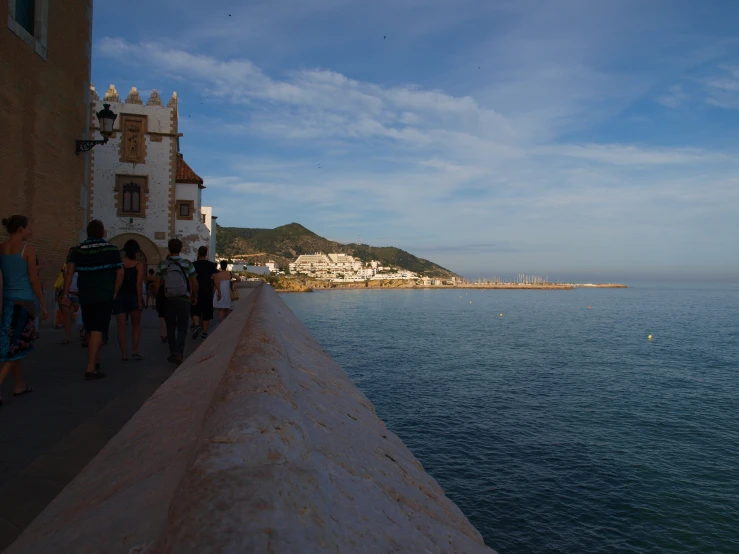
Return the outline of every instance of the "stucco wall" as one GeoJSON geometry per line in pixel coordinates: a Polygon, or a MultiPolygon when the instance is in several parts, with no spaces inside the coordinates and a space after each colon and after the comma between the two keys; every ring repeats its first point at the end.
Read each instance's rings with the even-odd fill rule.
{"type": "Polygon", "coordinates": [[[209,250],[209,257],[210,261],[215,261],[215,256],[216,238],[214,221],[212,218],[212,207],[208,206],[201,206],[201,211],[205,216],[205,226],[207,227],[209,235],[209,242],[208,246],[209,250]]]}
{"type": "Polygon", "coordinates": [[[189,259],[196,259],[197,255],[197,249],[201,246],[210,246],[210,233],[207,227],[201,220],[201,198],[200,189],[197,184],[183,183],[176,183],[176,196],[177,200],[191,200],[195,202],[194,207],[195,212],[192,220],[180,219],[176,219],[175,224],[175,235],[182,240],[183,244],[182,255],[189,259]]]}
{"type": "Polygon", "coordinates": [[[237,303],[236,310],[154,395],[110,443],[25,531],[7,554],[63,552],[88,553],[242,553],[249,552],[298,553],[410,552],[415,553],[490,553],[479,534],[403,444],[376,416],[374,408],[268,285],[262,285],[237,303]]]}
{"type": "MultiPolygon", "coordinates": [[[[171,191],[174,180],[172,162],[173,142],[175,137],[158,135],[154,141],[151,134],[145,136],[146,162],[138,164],[119,161],[122,135],[120,129],[122,114],[142,114],[147,116],[147,132],[172,133],[173,108],[164,106],[113,102],[108,102],[118,117],[114,127],[116,132],[106,145],[97,146],[92,150],[91,217],[105,222],[108,238],[125,233],[136,233],[149,237],[159,248],[166,249],[167,241],[170,237],[171,191]],[[116,174],[148,175],[148,194],[145,217],[119,217],[115,194],[116,174]],[[163,233],[164,239],[156,239],[156,232],[163,233]]],[[[93,110],[97,112],[103,108],[103,100],[93,103],[93,110]]]]}

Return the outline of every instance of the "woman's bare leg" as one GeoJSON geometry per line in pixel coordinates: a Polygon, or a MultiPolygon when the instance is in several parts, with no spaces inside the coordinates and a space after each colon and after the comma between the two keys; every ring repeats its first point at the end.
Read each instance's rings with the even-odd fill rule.
{"type": "Polygon", "coordinates": [[[18,393],[22,392],[27,388],[22,376],[20,369],[20,359],[15,361],[5,362],[0,369],[0,385],[4,381],[10,371],[12,371],[14,375],[14,392],[18,393]]]}
{"type": "Polygon", "coordinates": [[[131,311],[132,329],[133,327],[132,336],[133,345],[132,350],[132,354],[139,354],[139,345],[141,333],[141,318],[142,312],[139,310],[131,311]]]}
{"type": "Polygon", "coordinates": [[[125,360],[127,357],[126,350],[127,352],[126,337],[126,313],[122,314],[116,314],[117,329],[117,333],[118,341],[122,356],[125,360]]]}

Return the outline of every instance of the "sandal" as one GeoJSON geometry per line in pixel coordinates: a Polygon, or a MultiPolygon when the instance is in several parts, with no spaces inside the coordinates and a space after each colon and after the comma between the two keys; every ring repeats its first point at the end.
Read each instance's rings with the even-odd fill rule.
{"type": "Polygon", "coordinates": [[[100,379],[105,377],[105,374],[99,371],[95,372],[90,372],[86,371],[85,374],[85,380],[91,380],[100,379]]]}
{"type": "Polygon", "coordinates": [[[164,343],[168,342],[168,337],[160,337],[162,343],[164,343]]]}
{"type": "Polygon", "coordinates": [[[143,357],[139,354],[137,353],[132,355],[132,359],[135,361],[142,361],[143,359],[143,357]]]}
{"type": "Polygon", "coordinates": [[[123,363],[127,363],[129,360],[129,359],[124,357],[124,358],[121,359],[122,364],[123,363]]]}
{"type": "Polygon", "coordinates": [[[27,386],[26,386],[24,390],[20,392],[16,393],[16,392],[13,393],[16,397],[24,395],[33,391],[33,389],[27,386]]]}
{"type": "Polygon", "coordinates": [[[64,345],[72,343],[71,342],[71,341],[66,339],[64,340],[60,343],[60,344],[64,345]]]}

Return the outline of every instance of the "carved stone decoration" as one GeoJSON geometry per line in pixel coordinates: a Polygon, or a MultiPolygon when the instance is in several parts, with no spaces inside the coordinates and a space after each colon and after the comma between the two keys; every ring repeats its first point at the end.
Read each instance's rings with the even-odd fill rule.
{"type": "Polygon", "coordinates": [[[135,104],[142,105],[143,103],[141,99],[138,91],[136,87],[132,87],[131,91],[130,91],[128,96],[125,101],[125,103],[130,104],[135,104]]]}
{"type": "Polygon", "coordinates": [[[117,216],[124,218],[145,218],[149,194],[149,184],[147,175],[136,175],[116,174],[114,193],[114,198],[117,209],[117,216]]]}
{"type": "Polygon", "coordinates": [[[161,97],[156,89],[154,89],[148,99],[146,103],[146,105],[153,105],[162,106],[162,102],[161,97]]]}
{"type": "Polygon", "coordinates": [[[146,116],[136,116],[129,114],[121,114],[122,118],[121,124],[121,128],[123,136],[121,143],[120,161],[131,163],[145,163],[146,153],[145,143],[146,123],[146,116]]]}
{"type": "Polygon", "coordinates": [[[121,100],[115,87],[112,83],[104,96],[104,101],[109,102],[120,102],[121,100]]]}

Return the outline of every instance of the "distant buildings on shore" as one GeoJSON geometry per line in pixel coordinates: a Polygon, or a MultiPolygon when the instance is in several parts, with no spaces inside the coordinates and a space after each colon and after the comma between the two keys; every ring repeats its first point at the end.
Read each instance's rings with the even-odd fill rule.
{"type": "Polygon", "coordinates": [[[416,280],[420,277],[413,272],[399,268],[382,266],[379,261],[373,260],[369,262],[363,262],[359,259],[347,254],[339,253],[326,254],[320,253],[300,255],[295,261],[289,264],[289,270],[291,274],[302,274],[313,278],[322,279],[338,282],[345,282],[371,280],[391,280],[395,279],[416,280]]]}
{"type": "MultiPolygon", "coordinates": [[[[377,260],[365,262],[349,254],[337,253],[326,254],[320,253],[300,255],[294,262],[289,263],[288,269],[289,275],[299,275],[336,282],[352,282],[370,280],[418,280],[429,281],[428,285],[436,284],[441,285],[441,280],[424,279],[414,272],[397,267],[384,266],[377,260]]],[[[265,275],[284,275],[287,273],[272,259],[264,264],[256,264],[252,265],[242,259],[237,258],[233,259],[228,258],[227,270],[237,272],[247,272],[265,275]]],[[[453,284],[454,278],[452,280],[443,284],[453,284]]],[[[216,256],[216,260],[227,259],[216,256]]]]}

